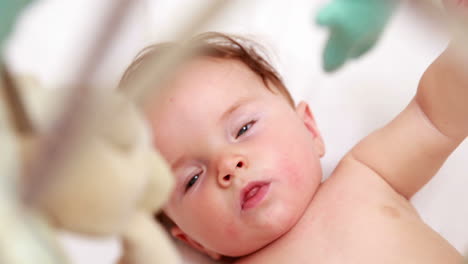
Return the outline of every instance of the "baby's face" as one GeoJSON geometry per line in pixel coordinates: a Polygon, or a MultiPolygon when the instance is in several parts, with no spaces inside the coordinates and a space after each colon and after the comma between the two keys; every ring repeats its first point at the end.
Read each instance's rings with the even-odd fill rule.
{"type": "Polygon", "coordinates": [[[147,111],[153,128],[156,146],[172,167],[176,180],[176,187],[165,209],[166,214],[179,226],[173,234],[202,250],[230,256],[239,256],[251,253],[261,248],[283,235],[300,219],[321,181],[321,169],[319,159],[323,154],[323,143],[307,105],[302,103],[295,110],[283,96],[267,89],[261,78],[239,61],[203,58],[192,61],[180,72],[170,86],[170,90],[161,95],[147,111]]]}

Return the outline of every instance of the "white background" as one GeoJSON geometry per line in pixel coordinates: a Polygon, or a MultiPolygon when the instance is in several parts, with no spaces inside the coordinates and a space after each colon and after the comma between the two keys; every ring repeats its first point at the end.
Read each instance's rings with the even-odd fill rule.
{"type": "MultiPolygon", "coordinates": [[[[327,145],[327,154],[323,161],[324,171],[327,176],[343,154],[368,133],[389,121],[404,108],[414,94],[420,77],[425,69],[443,49],[448,40],[442,27],[438,27],[433,17],[426,17],[410,8],[407,2],[400,6],[379,43],[373,50],[357,61],[348,64],[336,74],[328,75],[321,70],[321,54],[326,38],[326,31],[314,24],[314,15],[326,1],[310,0],[233,0],[229,9],[203,30],[212,30],[253,35],[271,51],[274,61],[296,100],[307,100],[311,105],[327,145]]],[[[86,56],[86,50],[92,42],[100,21],[109,7],[111,0],[44,0],[37,2],[25,10],[9,43],[6,55],[8,62],[17,73],[36,76],[47,89],[65,89],[86,56]]],[[[198,0],[155,0],[135,1],[125,20],[124,26],[114,42],[94,79],[95,83],[104,87],[112,87],[130,61],[142,47],[155,41],[170,40],[176,30],[184,25],[189,18],[207,2],[198,0]]],[[[466,141],[449,159],[436,177],[415,196],[412,201],[425,221],[462,252],[468,252],[468,147],[466,141]]],[[[119,246],[115,238],[95,242],[67,234],[62,238],[75,263],[112,263],[118,255],[119,246]]]]}

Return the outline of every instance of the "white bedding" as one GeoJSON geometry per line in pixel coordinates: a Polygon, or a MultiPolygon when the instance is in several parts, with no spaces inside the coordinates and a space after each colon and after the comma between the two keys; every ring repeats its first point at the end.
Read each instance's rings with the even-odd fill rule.
{"type": "MultiPolygon", "coordinates": [[[[351,63],[334,75],[325,75],[320,68],[321,52],[326,36],[324,31],[313,24],[313,16],[324,1],[308,0],[285,1],[281,0],[259,0],[255,1],[237,0],[230,11],[205,29],[255,35],[276,54],[276,62],[296,100],[307,100],[315,114],[327,145],[327,154],[323,161],[324,171],[327,176],[343,154],[369,132],[391,120],[408,102],[414,93],[419,79],[425,68],[442,50],[447,40],[443,31],[411,12],[406,4],[400,8],[380,42],[375,49],[359,60],[351,63]]],[[[43,1],[28,10],[10,44],[7,57],[17,71],[37,74],[48,87],[59,87],[70,78],[72,69],[63,70],[63,65],[73,65],[73,59],[81,59],[82,40],[90,40],[83,36],[90,24],[86,18],[102,11],[102,7],[88,9],[99,1],[43,1]]],[[[425,221],[449,241],[461,252],[468,252],[468,207],[464,203],[468,198],[468,142],[464,142],[447,161],[444,167],[412,200],[425,221]]],[[[100,74],[96,80],[102,83],[115,81],[137,50],[152,40],[165,40],[171,38],[171,25],[179,25],[178,19],[186,17],[193,8],[206,0],[152,1],[138,4],[132,12],[103,69],[106,75],[100,74]]],[[[98,248],[86,246],[87,242],[67,236],[63,240],[76,263],[112,263],[120,249],[115,241],[102,242],[98,248]]],[[[202,263],[195,259],[189,263],[202,263]]]]}

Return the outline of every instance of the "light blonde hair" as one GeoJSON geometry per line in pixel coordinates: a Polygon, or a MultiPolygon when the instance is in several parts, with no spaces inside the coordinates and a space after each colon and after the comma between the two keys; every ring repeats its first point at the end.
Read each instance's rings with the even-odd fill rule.
{"type": "MultiPolygon", "coordinates": [[[[264,48],[259,44],[247,38],[235,35],[216,32],[205,32],[194,37],[188,42],[200,48],[195,56],[208,57],[226,59],[234,59],[242,62],[261,78],[268,89],[274,93],[276,89],[294,107],[294,102],[280,75],[269,62],[264,48]],[[276,87],[270,87],[269,82],[273,84],[276,87]]],[[[123,89],[129,81],[141,71],[148,63],[151,59],[156,59],[179,44],[175,42],[164,42],[148,46],[139,53],[123,74],[119,84],[119,88],[123,89]]]]}

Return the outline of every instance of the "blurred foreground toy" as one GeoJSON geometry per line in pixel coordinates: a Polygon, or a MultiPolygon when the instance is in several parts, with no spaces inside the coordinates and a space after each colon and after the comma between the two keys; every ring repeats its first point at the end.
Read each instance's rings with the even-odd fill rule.
{"type": "Polygon", "coordinates": [[[0,51],[3,47],[2,45],[4,39],[10,31],[15,21],[16,16],[22,8],[32,1],[30,0],[1,0],[0,3],[0,51]]]}
{"type": "Polygon", "coordinates": [[[327,72],[331,72],[336,70],[345,64],[347,60],[354,59],[359,57],[371,49],[377,42],[382,33],[399,1],[397,0],[333,0],[320,10],[316,18],[316,22],[320,25],[328,28],[330,32],[329,37],[323,55],[323,69],[327,72]]]}
{"type": "Polygon", "coordinates": [[[172,189],[173,179],[169,168],[153,147],[150,129],[135,106],[115,91],[101,93],[96,99],[100,102],[108,104],[108,115],[100,118],[97,122],[106,122],[105,126],[99,126],[75,153],[64,162],[58,172],[60,176],[55,179],[41,197],[40,206],[59,228],[93,236],[104,236],[117,235],[122,237],[124,254],[120,263],[136,264],[157,263],[178,263],[177,254],[165,232],[154,219],[154,215],[169,196],[172,189]]]}
{"type": "MultiPolygon", "coordinates": [[[[6,210],[5,208],[22,208],[20,199],[5,199],[6,194],[15,197],[15,189],[8,189],[11,184],[6,180],[15,173],[18,178],[20,173],[5,172],[1,174],[0,229],[0,238],[12,238],[0,244],[0,263],[23,264],[67,263],[55,239],[55,229],[70,231],[94,237],[119,236],[123,241],[123,254],[119,264],[180,263],[178,255],[166,233],[154,219],[154,215],[169,196],[172,186],[172,176],[165,162],[153,148],[149,128],[136,107],[124,97],[114,91],[97,93],[94,99],[107,107],[105,119],[94,120],[98,122],[105,122],[104,126],[91,126],[85,138],[73,152],[62,161],[58,169],[54,171],[53,179],[38,196],[34,207],[26,210],[6,210]],[[37,256],[50,257],[24,259],[24,256],[37,256]],[[19,216],[11,212],[20,212],[19,222],[11,221],[19,216]],[[18,248],[23,250],[13,257],[9,255],[18,252],[18,248]],[[33,240],[28,237],[37,238],[33,240]]],[[[34,113],[32,122],[37,131],[33,134],[17,134],[23,149],[21,161],[35,159],[37,145],[35,143],[47,129],[47,125],[39,124],[37,120],[45,122],[47,118],[38,116],[38,113],[49,114],[41,108],[53,106],[59,99],[56,91],[48,91],[37,86],[36,82],[23,78],[19,89],[28,113],[34,113]]],[[[12,148],[1,148],[1,157],[12,157],[12,148]]],[[[21,185],[27,185],[34,181],[25,178],[16,181],[21,185]]],[[[2,136],[2,146],[11,139],[2,136]]]]}
{"type": "MultiPolygon", "coordinates": [[[[0,240],[0,263],[17,264],[62,264],[69,263],[55,237],[58,230],[65,230],[94,237],[116,236],[122,239],[123,249],[119,264],[180,263],[180,259],[167,234],[154,219],[154,215],[171,193],[173,181],[169,168],[153,147],[150,130],[141,114],[127,98],[113,91],[93,93],[86,102],[93,101],[87,114],[96,118],[85,118],[77,133],[80,137],[71,137],[75,143],[63,139],[59,132],[56,141],[64,146],[71,147],[64,157],[45,159],[37,159],[45,153],[39,151],[47,144],[44,135],[50,135],[48,125],[64,107],[52,109],[61,104],[63,99],[57,91],[43,89],[38,83],[26,77],[12,76],[3,63],[0,55],[0,152],[0,240]],[[28,169],[37,160],[45,160],[55,165],[41,174],[27,173],[28,169]]],[[[30,0],[0,0],[0,53],[5,39],[11,28],[18,12],[30,0]]],[[[87,79],[87,74],[78,80],[87,79]]],[[[119,18],[117,10],[113,12],[119,18]]]]}
{"type": "MultiPolygon", "coordinates": [[[[65,258],[58,249],[58,247],[53,230],[37,211],[26,208],[22,203],[18,191],[18,187],[21,161],[20,150],[17,139],[9,125],[8,115],[3,95],[4,94],[0,93],[0,146],[0,185],[0,263],[25,264],[35,263],[40,264],[55,264],[66,263],[65,258]]],[[[3,91],[3,82],[0,82],[0,92],[3,91]]]]}
{"type": "MultiPolygon", "coordinates": [[[[25,264],[35,263],[40,264],[55,264],[66,263],[66,259],[60,250],[55,238],[55,234],[53,230],[37,211],[30,208],[26,208],[22,202],[18,191],[20,182],[21,148],[17,136],[14,132],[19,130],[10,126],[12,119],[9,113],[8,108],[12,105],[7,105],[6,84],[4,79],[0,77],[0,146],[0,194],[0,263],[25,264]]],[[[3,73],[4,69],[2,63],[2,55],[4,40],[10,31],[15,20],[17,13],[30,1],[26,0],[2,0],[0,3],[0,72],[3,73]]]]}

